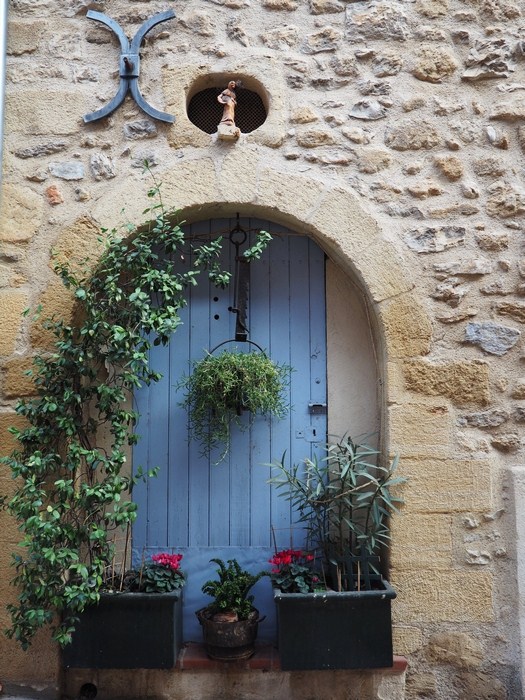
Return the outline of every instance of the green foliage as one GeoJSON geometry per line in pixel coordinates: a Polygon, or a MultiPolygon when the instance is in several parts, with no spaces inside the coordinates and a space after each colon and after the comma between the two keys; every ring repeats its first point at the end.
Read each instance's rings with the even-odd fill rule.
{"type": "Polygon", "coordinates": [[[255,574],[251,574],[247,571],[243,570],[235,559],[227,561],[228,566],[219,558],[209,560],[218,565],[219,580],[207,581],[202,587],[202,592],[214,598],[214,602],[208,606],[209,610],[214,613],[228,611],[236,612],[239,620],[245,620],[253,610],[253,596],[248,595],[249,591],[257,581],[268,574],[265,570],[255,574]]]}
{"type": "Polygon", "coordinates": [[[186,391],[184,405],[188,408],[190,423],[194,437],[200,442],[206,455],[219,446],[224,446],[220,461],[227,453],[232,424],[243,428],[240,418],[243,411],[251,411],[251,421],[256,414],[264,415],[271,414],[280,419],[289,411],[282,394],[289,381],[290,367],[275,363],[262,352],[224,351],[217,355],[209,354],[202,360],[195,363],[191,375],[185,378],[180,384],[186,391]]]}
{"type": "Polygon", "coordinates": [[[355,442],[351,437],[346,436],[326,446],[326,456],[322,459],[307,459],[302,463],[286,467],[283,459],[270,465],[278,473],[269,480],[291,504],[292,508],[297,512],[299,521],[305,523],[310,546],[320,548],[326,560],[364,553],[369,555],[376,554],[384,546],[388,546],[390,540],[388,518],[403,501],[392,493],[391,488],[407,480],[395,474],[398,458],[394,458],[390,465],[384,467],[380,461],[380,452],[367,444],[355,442]]]}
{"type": "MultiPolygon", "coordinates": [[[[11,429],[18,442],[17,450],[2,460],[11,470],[18,487],[8,506],[23,536],[20,551],[14,555],[15,583],[19,590],[18,602],[9,606],[13,626],[6,632],[26,649],[38,628],[52,623],[54,637],[61,645],[69,643],[77,616],[86,606],[98,602],[101,586],[114,558],[115,541],[137,518],[131,491],[138,481],[154,474],[154,469],[130,476],[125,468],[127,450],[139,439],[133,428],[139,415],[131,407],[133,390],[161,378],[148,364],[151,345],[166,344],[181,322],[179,312],[186,303],[186,291],[206,269],[213,283],[227,285],[230,275],[220,270],[217,261],[221,239],[194,247],[185,272],[176,272],[174,261],[189,249],[182,230],[174,220],[174,212],[165,209],[157,183],[147,194],[154,203],[143,212],[150,222],[140,227],[128,225],[125,239],[116,231],[106,232],[105,253],[93,270],[87,262],[76,271],[63,261],[56,261],[55,270],[77,300],[76,324],[53,318],[45,323],[55,338],[53,351],[35,357],[33,375],[37,398],[19,401],[16,411],[28,421],[26,430],[11,429]]],[[[250,255],[258,256],[268,237],[263,233],[250,255]]]]}

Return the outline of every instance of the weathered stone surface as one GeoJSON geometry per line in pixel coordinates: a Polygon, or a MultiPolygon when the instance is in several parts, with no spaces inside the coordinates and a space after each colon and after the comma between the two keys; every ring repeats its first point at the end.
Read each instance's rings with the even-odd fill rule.
{"type": "Polygon", "coordinates": [[[488,260],[476,258],[478,259],[470,259],[445,263],[437,263],[433,265],[435,272],[441,275],[475,276],[489,274],[494,271],[494,263],[488,260]]]}
{"type": "Polygon", "coordinates": [[[331,52],[337,49],[343,37],[342,32],[330,26],[328,26],[315,33],[306,36],[305,40],[302,47],[302,51],[307,54],[316,54],[322,52],[331,52]]]}
{"type": "Polygon", "coordinates": [[[358,144],[369,144],[373,137],[367,130],[359,127],[344,127],[340,130],[342,134],[351,141],[358,144]]]}
{"type": "Polygon", "coordinates": [[[495,147],[506,151],[509,147],[509,136],[507,132],[496,129],[490,125],[486,127],[486,132],[489,143],[495,147]]]}
{"type": "Polygon", "coordinates": [[[513,70],[510,63],[511,57],[511,51],[510,47],[505,39],[500,38],[494,40],[482,42],[476,41],[469,54],[465,62],[467,68],[462,75],[463,80],[473,81],[508,77],[510,71],[513,70]]]}
{"type": "Polygon", "coordinates": [[[484,657],[483,651],[479,641],[462,632],[446,632],[433,634],[430,638],[427,649],[427,655],[429,659],[441,663],[448,663],[459,668],[476,668],[481,665],[484,657]]]}
{"type": "Polygon", "coordinates": [[[80,180],[84,178],[84,167],[82,163],[73,161],[71,162],[64,161],[66,162],[55,162],[49,163],[48,169],[52,175],[61,179],[68,180],[80,180]]]}
{"type": "Polygon", "coordinates": [[[525,400],[525,377],[517,379],[512,390],[511,394],[512,398],[516,399],[525,400]]]}
{"type": "Polygon", "coordinates": [[[372,62],[372,69],[375,76],[379,77],[383,77],[397,75],[401,70],[403,66],[403,59],[398,53],[391,51],[375,56],[372,62]]]}
{"type": "Polygon", "coordinates": [[[452,539],[451,516],[438,514],[403,513],[401,517],[392,518],[391,525],[391,535],[396,544],[396,552],[395,561],[391,563],[394,570],[446,570],[451,566],[452,558],[452,539]]]}
{"type": "MultiPolygon", "coordinates": [[[[406,623],[413,621],[434,623],[443,622],[492,622],[494,618],[492,598],[493,588],[493,575],[487,571],[464,571],[451,570],[446,572],[429,571],[425,572],[393,572],[392,582],[398,593],[395,609],[394,619],[399,619],[406,623]]],[[[476,694],[464,698],[478,698],[476,694]]]]}
{"type": "Polygon", "coordinates": [[[360,153],[358,157],[357,164],[358,170],[363,173],[370,174],[376,173],[388,167],[392,164],[392,157],[390,153],[386,151],[377,149],[371,149],[360,153]]]}
{"type": "Polygon", "coordinates": [[[50,284],[48,288],[41,294],[38,300],[38,304],[42,306],[42,313],[39,320],[32,323],[30,337],[33,348],[40,350],[46,349],[51,350],[54,346],[56,339],[51,330],[46,328],[42,321],[49,318],[53,317],[57,319],[62,319],[68,324],[71,320],[75,300],[72,292],[63,285],[61,281],[57,281],[50,284]]]}
{"type": "Polygon", "coordinates": [[[47,28],[47,23],[40,21],[19,21],[11,20],[9,23],[9,31],[7,34],[7,55],[17,56],[34,53],[37,49],[44,33],[47,28]]]}
{"type": "Polygon", "coordinates": [[[307,148],[315,148],[320,146],[331,145],[335,143],[335,138],[330,131],[319,129],[307,129],[309,130],[299,131],[296,136],[298,145],[307,148]]]}
{"type": "Polygon", "coordinates": [[[147,119],[142,119],[127,123],[124,127],[124,134],[126,138],[135,140],[138,139],[145,139],[157,137],[157,127],[153,122],[147,119]]]}
{"type": "Polygon", "coordinates": [[[43,205],[42,198],[30,189],[13,184],[5,183],[3,187],[2,198],[2,213],[0,231],[0,240],[7,242],[21,242],[30,240],[40,225],[43,217],[43,205]]]}
{"type": "Polygon", "coordinates": [[[463,426],[467,426],[484,429],[497,427],[508,421],[509,417],[509,413],[503,409],[491,409],[486,411],[473,413],[461,416],[458,420],[458,425],[463,426]]]}
{"type": "Polygon", "coordinates": [[[343,76],[356,77],[359,73],[356,61],[353,56],[336,55],[331,58],[330,65],[336,75],[343,76]]]}
{"type": "Polygon", "coordinates": [[[310,12],[314,15],[328,13],[337,13],[345,11],[345,5],[337,0],[310,0],[310,12]]]}
{"type": "Polygon", "coordinates": [[[45,192],[48,203],[53,206],[56,206],[64,203],[64,199],[60,191],[56,185],[51,185],[46,188],[45,192]]]}
{"type": "Polygon", "coordinates": [[[54,135],[66,135],[75,134],[80,127],[82,115],[87,111],[84,95],[78,91],[40,90],[32,89],[18,92],[8,92],[6,96],[6,122],[5,127],[6,133],[20,133],[32,135],[44,135],[48,138],[54,135]],[[59,113],[61,118],[56,118],[59,113]]]}
{"type": "Polygon", "coordinates": [[[507,316],[520,323],[525,323],[525,302],[498,302],[495,306],[496,311],[501,315],[507,316]]]}
{"type": "Polygon", "coordinates": [[[493,252],[498,252],[507,249],[509,241],[508,234],[503,232],[499,233],[491,233],[481,232],[475,234],[475,238],[478,245],[482,250],[493,252]]]}
{"type": "Polygon", "coordinates": [[[410,185],[406,188],[408,193],[418,199],[425,199],[443,194],[444,191],[436,181],[430,178],[426,178],[426,179],[410,185]]]}
{"type": "Polygon", "coordinates": [[[479,191],[473,184],[469,183],[461,183],[461,193],[465,198],[470,199],[478,199],[480,195],[479,191]]]}
{"type": "Polygon", "coordinates": [[[214,36],[216,32],[216,28],[215,24],[210,16],[207,12],[199,10],[190,12],[179,19],[181,24],[196,34],[206,37],[214,36]]]}
{"type": "Polygon", "coordinates": [[[435,299],[446,303],[453,308],[457,307],[468,292],[470,288],[468,285],[462,284],[455,280],[452,280],[448,282],[438,285],[431,296],[435,299]]]}
{"type": "Polygon", "coordinates": [[[111,179],[116,176],[115,164],[112,158],[101,152],[96,152],[91,154],[90,161],[90,167],[92,175],[97,181],[111,179]]]}
{"type": "Polygon", "coordinates": [[[462,671],[454,676],[453,684],[459,693],[459,698],[476,698],[476,700],[511,700],[507,692],[503,683],[491,673],[487,673],[480,671],[462,671]]]}
{"type": "Polygon", "coordinates": [[[27,292],[19,290],[7,289],[0,291],[0,317],[2,320],[2,331],[0,334],[0,355],[6,356],[14,353],[16,341],[21,329],[22,319],[22,312],[27,307],[28,301],[27,292]]]}
{"type": "Polygon", "coordinates": [[[33,369],[33,359],[30,357],[11,359],[2,366],[2,379],[1,386],[4,396],[9,399],[35,395],[37,392],[31,376],[26,373],[33,369]]]}
{"type": "Polygon", "coordinates": [[[233,17],[228,22],[226,26],[228,36],[231,40],[238,41],[241,45],[246,47],[250,46],[250,40],[248,35],[246,31],[240,22],[237,18],[233,17]]]}
{"type": "Polygon", "coordinates": [[[505,171],[505,167],[500,158],[493,156],[484,156],[473,161],[473,167],[474,171],[478,176],[489,177],[498,177],[504,174],[505,171]]]}
{"type": "Polygon", "coordinates": [[[20,158],[24,159],[57,153],[63,151],[67,148],[67,142],[63,141],[56,141],[37,145],[37,146],[15,150],[15,155],[20,158]]]}
{"type": "Polygon", "coordinates": [[[372,121],[386,117],[387,110],[376,100],[361,100],[354,104],[349,112],[349,116],[356,119],[372,121]]]}
{"type": "Polygon", "coordinates": [[[429,320],[421,306],[411,297],[395,299],[389,303],[385,309],[381,311],[381,317],[390,346],[390,350],[393,356],[404,357],[423,355],[428,354],[432,335],[432,328],[429,320]]]}
{"type": "Polygon", "coordinates": [[[469,322],[466,327],[465,334],[465,342],[480,346],[487,353],[501,356],[505,354],[518,342],[521,332],[513,328],[489,321],[484,323],[473,322],[469,322]]]}
{"type": "Polygon", "coordinates": [[[516,408],[515,408],[512,415],[513,419],[516,423],[525,423],[525,407],[518,407],[516,408]]]}
{"type": "Polygon", "coordinates": [[[407,692],[407,697],[419,698],[430,698],[435,697],[436,691],[436,675],[431,672],[413,672],[408,675],[406,684],[407,692]]]}
{"type": "Polygon", "coordinates": [[[131,161],[131,166],[135,168],[139,168],[143,170],[147,162],[148,168],[155,167],[159,165],[159,160],[156,153],[153,151],[147,151],[138,151],[133,157],[131,161]]]}
{"type": "Polygon", "coordinates": [[[286,50],[294,47],[299,43],[300,35],[298,27],[289,25],[270,30],[261,35],[261,38],[264,44],[269,48],[275,50],[286,50]]]}
{"type": "Polygon", "coordinates": [[[505,102],[496,104],[489,115],[489,119],[508,121],[512,122],[520,120],[521,122],[525,117],[525,100],[521,99],[517,99],[513,101],[505,102]]]}
{"type": "Polygon", "coordinates": [[[491,438],[491,445],[503,453],[515,453],[521,448],[521,437],[516,433],[507,433],[495,435],[491,438]]]}
{"type": "Polygon", "coordinates": [[[385,144],[395,150],[403,151],[410,150],[432,149],[440,143],[441,139],[439,133],[433,124],[425,121],[418,121],[410,120],[398,126],[388,128],[385,137],[385,144]]]}
{"type": "Polygon", "coordinates": [[[447,15],[449,7],[449,0],[417,0],[416,5],[416,10],[422,15],[431,19],[435,19],[439,17],[447,15]]]}
{"type": "Polygon", "coordinates": [[[378,1],[374,1],[364,6],[359,3],[352,3],[347,6],[346,13],[346,36],[349,41],[357,41],[363,39],[387,39],[397,41],[405,41],[409,36],[408,21],[404,6],[402,3],[391,0],[378,1]]]}
{"type": "Polygon", "coordinates": [[[484,406],[488,404],[490,399],[489,380],[489,367],[487,363],[479,361],[445,362],[434,363],[424,360],[411,360],[404,363],[404,371],[406,386],[408,390],[432,396],[442,396],[448,398],[457,406],[479,405],[484,406]]]}
{"type": "Polygon", "coordinates": [[[262,6],[270,10],[277,10],[292,11],[296,10],[298,5],[297,0],[262,0],[262,6]]]}
{"type": "Polygon", "coordinates": [[[293,123],[305,124],[306,123],[311,123],[319,120],[319,118],[312,108],[308,106],[303,105],[292,110],[290,117],[290,121],[293,123]]]}
{"type": "Polygon", "coordinates": [[[439,252],[459,245],[464,244],[466,231],[464,227],[454,226],[445,226],[441,227],[428,227],[421,229],[414,229],[408,232],[405,237],[405,241],[410,249],[420,253],[430,253],[439,252]]]}
{"type": "MultiPolygon", "coordinates": [[[[86,273],[85,264],[86,260],[90,260],[91,264],[95,264],[103,248],[104,243],[100,240],[101,232],[99,225],[92,219],[87,216],[81,216],[72,224],[66,227],[61,233],[54,247],[55,257],[58,262],[67,262],[73,274],[86,273]]],[[[44,293],[44,301],[50,303],[48,298],[52,292],[44,293]]]]}
{"type": "Polygon", "coordinates": [[[365,96],[371,95],[376,96],[388,95],[391,91],[391,87],[390,83],[383,81],[378,81],[366,80],[362,79],[357,81],[357,86],[360,93],[365,96]]]}
{"type": "Polygon", "coordinates": [[[480,310],[474,307],[469,307],[462,311],[450,314],[440,314],[436,315],[436,319],[442,323],[448,324],[452,324],[462,322],[477,315],[480,310]]]}
{"type": "Polygon", "coordinates": [[[457,63],[452,53],[446,49],[433,46],[427,46],[421,48],[416,55],[416,61],[411,73],[418,79],[424,81],[434,83],[441,83],[443,79],[452,75],[457,68],[457,63]]]}
{"type": "Polygon", "coordinates": [[[497,181],[488,189],[489,195],[487,202],[487,213],[491,216],[501,218],[507,218],[525,213],[525,191],[516,187],[511,183],[503,181],[497,181]]]}
{"type": "Polygon", "coordinates": [[[457,181],[463,176],[464,168],[461,159],[455,156],[441,156],[435,158],[434,162],[442,174],[450,181],[457,181]]]}
{"type": "Polygon", "coordinates": [[[418,627],[412,626],[400,626],[393,626],[393,638],[394,654],[406,655],[411,654],[421,649],[423,645],[423,636],[421,631],[418,627]]]}

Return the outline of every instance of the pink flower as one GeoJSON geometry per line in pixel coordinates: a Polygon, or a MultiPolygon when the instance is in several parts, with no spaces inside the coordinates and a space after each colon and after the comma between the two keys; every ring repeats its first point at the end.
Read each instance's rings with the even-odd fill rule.
{"type": "Polygon", "coordinates": [[[158,554],[152,555],[152,561],[160,565],[165,566],[172,569],[173,571],[177,571],[180,567],[180,562],[182,558],[181,554],[160,553],[158,554]]]}

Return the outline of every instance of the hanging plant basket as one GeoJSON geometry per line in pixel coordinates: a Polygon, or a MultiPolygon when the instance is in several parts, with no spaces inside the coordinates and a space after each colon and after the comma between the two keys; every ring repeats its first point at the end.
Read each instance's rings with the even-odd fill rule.
{"type": "Polygon", "coordinates": [[[255,348],[255,351],[241,352],[237,347],[232,350],[224,350],[218,354],[213,354],[218,348],[231,341],[225,341],[212,350],[201,360],[194,363],[192,373],[178,384],[185,389],[185,398],[183,404],[188,410],[189,420],[192,434],[200,442],[204,455],[208,455],[215,449],[221,446],[223,450],[219,461],[227,455],[232,424],[244,429],[248,423],[240,418],[245,411],[250,413],[249,423],[258,415],[271,415],[279,419],[284,417],[289,409],[285,396],[285,389],[288,384],[291,370],[290,366],[272,361],[260,347],[252,341],[245,341],[255,348]]]}

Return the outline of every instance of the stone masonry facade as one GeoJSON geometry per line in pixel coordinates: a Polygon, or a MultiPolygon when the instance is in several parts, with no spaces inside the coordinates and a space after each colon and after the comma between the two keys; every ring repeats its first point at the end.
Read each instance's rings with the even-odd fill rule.
{"type": "MultiPolygon", "coordinates": [[[[515,517],[510,472],[523,461],[525,410],[525,180],[525,8],[519,0],[163,0],[10,0],[2,209],[0,232],[0,454],[12,449],[8,427],[20,422],[13,411],[17,399],[33,392],[26,371],[34,354],[49,347],[50,337],[22,311],[42,303],[45,313],[70,315],[74,305],[51,270],[51,250],[72,260],[100,254],[99,231],[140,217],[149,183],[141,168],[146,158],[164,185],[164,197],[190,221],[241,211],[303,227],[365,291],[372,309],[384,374],[384,429],[389,451],[401,455],[400,470],[410,479],[403,489],[404,514],[392,521],[391,579],[399,594],[394,606],[395,653],[408,656],[405,697],[447,700],[518,700],[521,696],[515,517]],[[193,126],[185,112],[192,93],[238,78],[261,95],[269,111],[265,124],[234,142],[222,142],[193,126]],[[173,8],[177,17],[150,31],[141,50],[141,92],[152,105],[175,116],[173,125],[149,119],[130,98],[110,117],[86,126],[81,116],[105,105],[117,91],[119,44],[110,31],[85,17],[88,8],[102,11],[120,23],[130,37],[154,13],[173,8]]],[[[3,637],[0,642],[0,680],[33,684],[56,682],[58,671],[56,651],[44,635],[27,655],[3,637]]],[[[8,562],[18,534],[5,513],[0,513],[0,599],[13,597],[8,562]]],[[[0,471],[0,492],[11,489],[10,476],[0,471]]]]}

